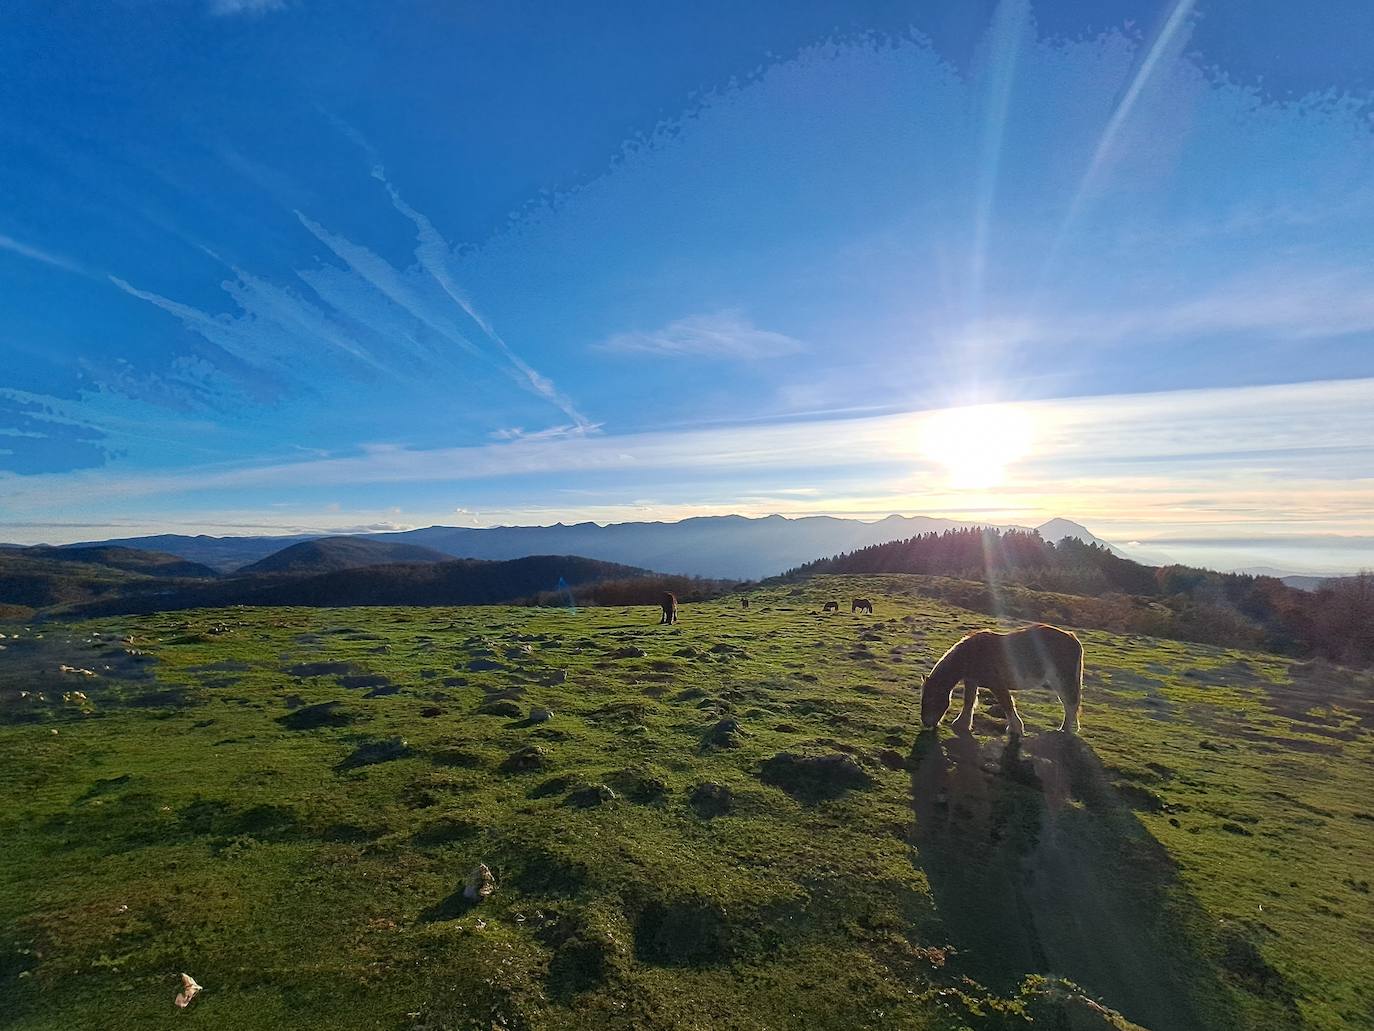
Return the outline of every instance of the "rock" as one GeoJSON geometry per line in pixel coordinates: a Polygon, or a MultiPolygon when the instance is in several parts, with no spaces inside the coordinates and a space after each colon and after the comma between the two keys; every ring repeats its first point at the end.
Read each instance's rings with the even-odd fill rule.
{"type": "Polygon", "coordinates": [[[689,804],[698,815],[708,818],[729,813],[733,807],[734,796],[728,787],[712,782],[705,782],[694,787],[689,796],[689,804]]]}
{"type": "Polygon", "coordinates": [[[511,700],[498,700],[479,706],[476,710],[476,714],[490,715],[513,718],[518,718],[523,714],[520,706],[511,700]]]}
{"type": "Polygon", "coordinates": [[[781,752],[763,763],[759,776],[764,782],[779,788],[791,796],[803,801],[813,802],[836,797],[850,789],[870,787],[874,781],[852,755],[841,753],[810,755],[781,752]]]}
{"type": "Polygon", "coordinates": [[[609,786],[603,783],[596,783],[583,786],[572,791],[567,798],[567,804],[579,808],[592,808],[615,800],[617,796],[609,786]]]}
{"type": "Polygon", "coordinates": [[[627,646],[618,649],[612,653],[612,657],[617,659],[636,658],[642,658],[647,655],[647,651],[635,646],[627,646]]]}
{"type": "Polygon", "coordinates": [[[463,892],[464,898],[474,902],[479,902],[490,896],[496,889],[496,881],[490,869],[483,863],[478,863],[469,873],[465,881],[463,892]]]}
{"type": "Polygon", "coordinates": [[[517,659],[527,657],[533,652],[533,648],[529,645],[521,645],[508,648],[505,650],[504,654],[507,659],[517,659]]]}
{"type": "Polygon", "coordinates": [[[429,718],[436,717],[442,714],[442,709],[436,706],[428,706],[422,709],[421,708],[419,715],[422,717],[429,718]]]}
{"type": "Polygon", "coordinates": [[[676,656],[690,659],[699,657],[703,652],[692,646],[687,646],[674,652],[676,656]]]}
{"type": "Polygon", "coordinates": [[[551,709],[536,706],[531,709],[527,718],[532,723],[545,723],[552,719],[554,714],[551,709]]]}
{"type": "Polygon", "coordinates": [[[471,672],[498,671],[505,668],[502,664],[493,660],[484,658],[477,658],[467,662],[466,669],[471,672]]]}
{"type": "Polygon", "coordinates": [[[559,669],[548,671],[542,678],[542,683],[548,686],[553,686],[562,684],[566,682],[568,678],[567,670],[559,669]]]}
{"type": "Polygon", "coordinates": [[[174,1005],[179,1008],[184,1009],[189,1006],[203,989],[189,974],[181,973],[182,989],[174,999],[174,1005]]]}
{"type": "Polygon", "coordinates": [[[547,756],[543,749],[535,745],[521,748],[511,754],[501,765],[501,770],[508,773],[521,772],[528,772],[542,769],[546,765],[547,756]]]}

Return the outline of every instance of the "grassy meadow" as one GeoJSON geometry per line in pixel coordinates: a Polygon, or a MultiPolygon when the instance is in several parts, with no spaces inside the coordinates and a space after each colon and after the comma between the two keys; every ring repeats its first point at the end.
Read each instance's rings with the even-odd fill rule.
{"type": "Polygon", "coordinates": [[[1054,734],[1061,708],[1044,690],[1018,696],[1029,735],[1014,746],[986,697],[972,737],[917,733],[921,676],[960,635],[994,620],[921,596],[919,576],[836,576],[754,591],[746,611],[735,597],[685,606],[675,627],[647,608],[233,608],[0,628],[0,1026],[18,1031],[144,1028],[701,1028],[957,1028],[1342,1029],[1374,1026],[1374,685],[1368,675],[1235,650],[1084,630],[1087,675],[1081,739],[1054,734]],[[492,869],[498,890],[477,905],[463,896],[464,879],[478,862],[492,869]],[[184,970],[205,988],[186,1011],[172,1006],[184,970]],[[874,598],[873,617],[849,614],[852,595],[874,598]]]}

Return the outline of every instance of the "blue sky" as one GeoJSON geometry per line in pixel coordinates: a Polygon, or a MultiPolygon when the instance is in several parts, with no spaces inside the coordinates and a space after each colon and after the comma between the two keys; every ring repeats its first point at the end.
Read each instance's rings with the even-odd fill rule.
{"type": "Polygon", "coordinates": [[[59,541],[159,531],[242,533],[394,526],[668,518],[722,512],[881,516],[894,511],[1029,523],[1064,514],[1117,541],[1141,540],[1197,561],[1253,561],[1325,571],[1374,563],[1374,8],[1365,3],[1182,2],[616,5],[365,4],[258,0],[133,0],[107,4],[12,3],[0,27],[0,540],[59,541]]]}

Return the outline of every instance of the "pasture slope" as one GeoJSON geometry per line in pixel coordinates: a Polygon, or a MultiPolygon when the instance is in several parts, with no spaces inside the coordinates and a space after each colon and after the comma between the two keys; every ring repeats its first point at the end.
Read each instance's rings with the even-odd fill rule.
{"type": "Polygon", "coordinates": [[[1374,1026],[1374,911],[1369,882],[1374,845],[1374,691],[1368,677],[1249,653],[1085,630],[1088,675],[1082,740],[1057,737],[1058,703],[1044,691],[1021,695],[1029,736],[1010,748],[995,712],[980,713],[973,738],[916,733],[920,675],[958,636],[990,619],[915,595],[919,577],[828,577],[754,592],[748,611],[732,598],[684,607],[678,626],[658,627],[656,610],[485,608],[218,609],[0,629],[0,1012],[8,1029],[539,1028],[959,1028],[1342,1029],[1374,1026]],[[480,861],[495,871],[498,891],[475,907],[462,896],[463,877],[480,861]],[[206,987],[188,1011],[172,1008],[182,970],[206,987]],[[849,615],[854,594],[875,599],[874,617],[849,615]],[[830,597],[846,603],[838,615],[818,611],[830,597]]]}

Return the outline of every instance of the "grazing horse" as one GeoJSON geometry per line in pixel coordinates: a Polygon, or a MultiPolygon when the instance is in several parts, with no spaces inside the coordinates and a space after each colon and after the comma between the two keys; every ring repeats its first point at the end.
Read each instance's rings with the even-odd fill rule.
{"type": "Polygon", "coordinates": [[[971,733],[979,686],[991,691],[1006,713],[1010,735],[1023,736],[1026,728],[1015,706],[1011,691],[1048,684],[1056,690],[1065,710],[1060,732],[1078,733],[1083,674],[1083,647],[1073,633],[1048,625],[1040,624],[1009,632],[982,630],[969,634],[948,650],[932,669],[922,686],[921,717],[924,727],[935,728],[949,709],[954,689],[962,681],[964,685],[964,707],[952,726],[963,733],[971,733]]]}
{"type": "Polygon", "coordinates": [[[873,605],[871,600],[864,598],[854,598],[851,607],[851,613],[862,611],[873,614],[873,605]]]}
{"type": "Polygon", "coordinates": [[[750,605],[749,597],[743,597],[741,600],[741,605],[742,609],[748,609],[750,605]]]}
{"type": "Polygon", "coordinates": [[[670,592],[664,592],[661,599],[662,616],[660,625],[676,623],[678,614],[678,601],[676,595],[670,592]]]}
{"type": "Polygon", "coordinates": [[[825,612],[838,612],[839,608],[839,603],[834,600],[824,603],[823,610],[825,612]]]}

